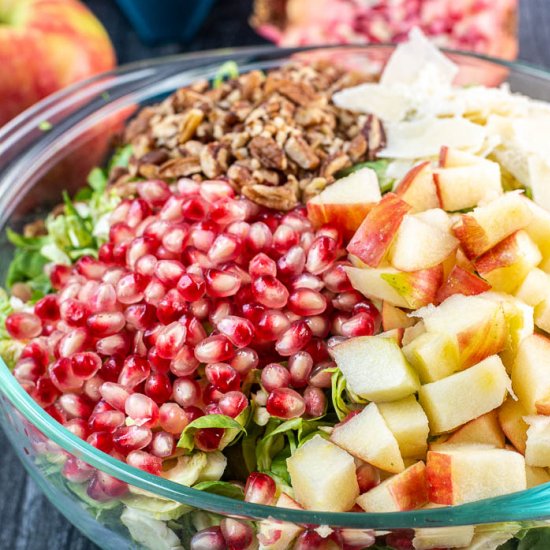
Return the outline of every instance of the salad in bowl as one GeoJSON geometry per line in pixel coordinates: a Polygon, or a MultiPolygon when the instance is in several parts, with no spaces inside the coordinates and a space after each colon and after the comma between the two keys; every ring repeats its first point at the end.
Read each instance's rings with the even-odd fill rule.
{"type": "Polygon", "coordinates": [[[226,63],[216,79],[195,81],[139,112],[117,136],[115,152],[106,167],[92,169],[87,186],[17,232],[8,229],[7,236],[16,248],[1,298],[0,353],[23,390],[70,434],[140,474],[154,487],[155,479],[234,499],[234,511],[222,516],[138,487],[63,449],[28,424],[35,460],[48,465],[48,474],[99,518],[120,523],[138,547],[157,549],[415,548],[544,548],[546,529],[525,522],[454,521],[444,527],[418,520],[389,525],[408,529],[374,530],[373,516],[442,518],[476,502],[517,493],[550,482],[550,152],[547,145],[550,105],[500,88],[456,82],[457,66],[416,30],[406,43],[398,46],[384,67],[339,65],[333,58],[295,59],[277,68],[240,72],[235,63],[226,63]],[[327,512],[355,518],[330,528],[322,519],[327,512]],[[241,501],[257,505],[263,515],[252,519],[241,501]]]}

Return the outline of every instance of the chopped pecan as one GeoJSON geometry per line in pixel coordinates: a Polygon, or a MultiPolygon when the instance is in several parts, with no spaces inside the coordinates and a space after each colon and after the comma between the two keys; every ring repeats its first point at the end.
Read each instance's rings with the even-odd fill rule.
{"type": "Polygon", "coordinates": [[[147,179],[154,179],[158,177],[159,173],[159,167],[154,164],[141,164],[138,168],[138,172],[140,176],[142,176],[147,179]]]}
{"type": "Polygon", "coordinates": [[[342,169],[351,165],[349,157],[344,153],[338,153],[333,155],[328,156],[323,162],[321,168],[321,173],[323,177],[329,179],[333,178],[334,174],[342,169]]]}
{"type": "Polygon", "coordinates": [[[148,152],[139,159],[139,164],[148,164],[159,165],[165,162],[169,157],[167,151],[159,149],[148,152]]]}
{"type": "Polygon", "coordinates": [[[304,180],[300,182],[300,186],[302,191],[301,198],[304,203],[315,196],[319,194],[326,188],[328,184],[328,179],[321,177],[316,177],[308,180],[304,180]]]}
{"type": "Polygon", "coordinates": [[[280,183],[280,177],[278,172],[272,170],[264,169],[256,169],[252,174],[252,178],[258,182],[267,185],[274,186],[278,186],[280,183]]]}
{"type": "Polygon", "coordinates": [[[352,161],[353,162],[357,162],[361,160],[365,155],[367,153],[368,145],[366,138],[361,134],[357,134],[352,140],[349,144],[347,149],[347,153],[352,161]]]}
{"type": "Polygon", "coordinates": [[[201,150],[199,158],[202,171],[206,176],[208,178],[213,179],[221,175],[227,171],[228,151],[217,142],[213,142],[208,144],[201,150]]]}
{"type": "Polygon", "coordinates": [[[289,157],[301,167],[307,170],[314,170],[319,164],[320,160],[308,143],[307,143],[305,139],[299,136],[290,136],[286,142],[285,147],[285,151],[289,157]]]}
{"type": "Polygon", "coordinates": [[[369,115],[365,124],[363,127],[362,132],[367,141],[368,147],[367,160],[374,160],[376,157],[378,152],[386,146],[386,137],[384,129],[379,118],[372,114],[369,115]]]}
{"type": "Polygon", "coordinates": [[[229,179],[236,183],[238,187],[242,187],[247,185],[251,185],[254,181],[252,177],[251,171],[246,167],[239,164],[235,163],[228,168],[227,175],[229,179]]]}
{"type": "Polygon", "coordinates": [[[202,167],[198,157],[194,156],[190,156],[188,157],[172,159],[163,164],[160,168],[158,175],[161,178],[173,178],[186,177],[201,172],[202,167]]]}
{"type": "Polygon", "coordinates": [[[251,155],[255,158],[266,168],[270,168],[278,170],[284,170],[287,165],[287,160],[283,150],[277,143],[276,141],[271,138],[260,136],[256,136],[249,142],[249,148],[251,155]]]}
{"type": "Polygon", "coordinates": [[[182,121],[180,126],[179,137],[179,143],[183,144],[192,138],[197,128],[202,122],[204,118],[204,114],[202,110],[195,108],[188,111],[185,117],[182,121]]]}
{"type": "Polygon", "coordinates": [[[275,187],[260,184],[256,184],[245,186],[241,189],[243,195],[256,203],[266,207],[283,211],[287,211],[297,206],[299,202],[298,197],[298,185],[296,180],[294,179],[281,186],[275,187]]]}

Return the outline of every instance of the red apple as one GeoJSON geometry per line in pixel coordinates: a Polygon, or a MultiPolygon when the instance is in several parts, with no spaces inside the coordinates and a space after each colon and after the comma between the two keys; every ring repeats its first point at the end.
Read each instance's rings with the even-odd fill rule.
{"type": "Polygon", "coordinates": [[[440,303],[453,294],[462,294],[467,296],[476,295],[491,290],[491,285],[481,278],[459,266],[455,265],[444,283],[437,292],[436,299],[437,303],[440,303]]]}
{"type": "Polygon", "coordinates": [[[50,94],[88,76],[112,69],[115,64],[115,54],[107,33],[100,23],[84,5],[75,0],[0,0],[0,98],[0,126],[31,105],[50,94]]]}
{"type": "Polygon", "coordinates": [[[357,257],[370,267],[377,267],[390,247],[404,216],[411,210],[411,206],[392,193],[387,193],[378,204],[373,207],[359,227],[349,243],[347,249],[349,253],[357,257]]]}
{"type": "Polygon", "coordinates": [[[439,207],[439,203],[433,178],[433,172],[429,161],[425,161],[413,167],[403,178],[395,190],[395,193],[403,200],[412,206],[414,212],[418,212],[439,207]]]}

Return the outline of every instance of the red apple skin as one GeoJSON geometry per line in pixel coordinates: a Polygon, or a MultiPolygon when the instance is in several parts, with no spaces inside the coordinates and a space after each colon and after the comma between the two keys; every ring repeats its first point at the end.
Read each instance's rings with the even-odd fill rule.
{"type": "Polygon", "coordinates": [[[308,217],[315,227],[319,227],[325,224],[330,224],[336,226],[341,230],[346,241],[350,239],[373,207],[374,203],[339,204],[333,203],[325,203],[325,204],[308,201],[307,206],[307,211],[308,217]]]}
{"type": "Polygon", "coordinates": [[[395,501],[399,503],[400,510],[404,511],[409,510],[416,509],[424,505],[428,502],[428,491],[426,473],[426,469],[424,463],[420,461],[405,471],[405,473],[399,481],[399,483],[392,484],[391,491],[395,501]]]}
{"type": "Polygon", "coordinates": [[[350,241],[347,248],[349,253],[356,256],[370,267],[378,267],[392,242],[404,216],[411,210],[411,206],[406,203],[393,193],[387,193],[381,201],[372,208],[350,241]]]}
{"type": "Polygon", "coordinates": [[[460,242],[466,257],[471,260],[479,256],[486,251],[490,247],[486,233],[474,217],[464,213],[461,217],[461,221],[452,228],[453,232],[460,242]]]}
{"type": "Polygon", "coordinates": [[[112,69],[116,62],[113,47],[105,30],[92,13],[82,4],[75,0],[17,0],[17,2],[0,2],[0,18],[8,22],[0,25],[0,116],[0,126],[37,101],[66,86],[89,76],[112,69]]]}
{"type": "Polygon", "coordinates": [[[429,501],[433,503],[444,505],[453,505],[452,471],[452,459],[450,455],[445,454],[434,451],[428,451],[426,469],[426,478],[429,501]]]}
{"type": "Polygon", "coordinates": [[[491,289],[491,285],[481,278],[459,266],[455,265],[451,271],[446,281],[438,290],[436,296],[436,303],[441,303],[450,296],[454,294],[462,294],[468,296],[478,295],[491,289]]]}
{"type": "Polygon", "coordinates": [[[494,270],[500,268],[508,267],[522,259],[522,252],[519,248],[518,243],[518,231],[503,240],[479,257],[473,263],[475,269],[482,275],[489,273],[494,270]]]}
{"type": "Polygon", "coordinates": [[[439,207],[439,199],[433,177],[431,165],[430,161],[425,161],[411,168],[403,178],[395,190],[395,194],[412,206],[415,211],[421,211],[433,208],[439,207]],[[431,189],[426,189],[426,182],[431,189]],[[429,178],[428,182],[425,181],[429,178]]]}

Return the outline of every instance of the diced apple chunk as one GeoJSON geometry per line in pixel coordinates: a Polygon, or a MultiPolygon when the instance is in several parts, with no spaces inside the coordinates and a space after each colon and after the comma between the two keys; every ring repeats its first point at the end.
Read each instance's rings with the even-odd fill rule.
{"type": "Polygon", "coordinates": [[[527,275],[515,293],[516,297],[520,299],[530,306],[534,307],[541,303],[545,298],[550,297],[550,276],[540,269],[534,267],[527,275]]]}
{"type": "Polygon", "coordinates": [[[400,400],[378,404],[379,411],[388,427],[395,437],[398,443],[401,454],[404,458],[409,458],[424,459],[427,451],[427,440],[429,433],[428,419],[424,411],[413,395],[400,400]]]}
{"type": "Polygon", "coordinates": [[[492,410],[501,405],[505,398],[510,384],[510,380],[500,358],[496,355],[488,358],[464,371],[459,372],[441,380],[422,386],[419,391],[419,401],[428,416],[431,433],[438,434],[450,431],[492,410]]]}
{"type": "Polygon", "coordinates": [[[525,230],[540,249],[543,257],[541,268],[545,271],[550,271],[550,212],[549,212],[531,200],[524,197],[524,200],[527,206],[532,212],[532,218],[528,225],[525,228],[525,230]]]}
{"type": "Polygon", "coordinates": [[[525,454],[528,426],[524,419],[527,414],[526,410],[520,402],[510,397],[501,405],[498,411],[498,416],[501,427],[507,438],[520,453],[525,454]]]}
{"type": "Polygon", "coordinates": [[[474,207],[482,203],[486,203],[493,200],[502,195],[502,189],[500,167],[497,163],[482,158],[478,164],[441,168],[434,170],[434,179],[441,208],[452,212],[474,207]]]}
{"type": "Polygon", "coordinates": [[[480,449],[473,446],[469,448],[465,446],[454,450],[428,451],[426,471],[429,497],[431,502],[446,505],[456,505],[524,490],[526,486],[525,462],[523,456],[518,452],[501,449],[480,449]]]}
{"type": "Polygon", "coordinates": [[[387,331],[398,328],[405,328],[413,326],[417,320],[408,316],[406,312],[394,306],[387,302],[383,302],[381,313],[383,331],[387,331]]]}
{"type": "Polygon", "coordinates": [[[443,269],[441,265],[427,269],[413,272],[403,272],[391,267],[379,268],[372,268],[344,267],[352,285],[355,289],[371,299],[383,300],[397,307],[416,309],[434,302],[437,291],[443,280],[443,269]]]}
{"type": "Polygon", "coordinates": [[[525,231],[520,230],[503,240],[474,261],[474,266],[479,274],[488,281],[494,290],[509,293],[513,293],[520,285],[531,270],[540,263],[542,257],[538,248],[525,231]]]}
{"type": "Polygon", "coordinates": [[[419,390],[419,381],[414,369],[409,365],[399,347],[393,340],[374,336],[363,336],[349,339],[333,347],[330,352],[342,372],[350,390],[359,396],[374,402],[397,400],[412,394],[419,390]]]}
{"type": "Polygon", "coordinates": [[[528,414],[536,414],[537,410],[536,405],[537,401],[543,400],[550,395],[550,340],[540,335],[532,335],[522,340],[520,344],[512,370],[512,386],[514,391],[525,408],[528,414]]]}
{"type": "Polygon", "coordinates": [[[439,203],[433,178],[433,172],[429,161],[425,161],[413,167],[403,178],[395,189],[395,193],[404,201],[411,205],[414,212],[419,212],[438,207],[439,203]]]}
{"type": "Polygon", "coordinates": [[[526,472],[527,488],[531,488],[536,486],[550,482],[550,476],[549,472],[545,468],[526,465],[526,472]]]}
{"type": "Polygon", "coordinates": [[[435,382],[452,374],[460,369],[460,362],[458,346],[456,341],[451,335],[433,332],[425,332],[413,340],[402,349],[403,353],[409,362],[415,369],[419,376],[421,383],[435,382]]]}
{"type": "Polygon", "coordinates": [[[458,240],[450,233],[423,221],[414,215],[406,215],[403,219],[389,253],[389,260],[394,267],[400,270],[410,272],[433,267],[443,262],[458,246],[458,240]]]}
{"type": "Polygon", "coordinates": [[[491,285],[486,281],[475,274],[456,264],[452,269],[443,285],[439,288],[436,297],[437,303],[441,303],[450,296],[456,294],[460,294],[468,296],[478,295],[491,289],[491,285]]]}
{"type": "Polygon", "coordinates": [[[440,150],[438,165],[442,168],[448,168],[478,165],[484,163],[486,159],[482,157],[452,147],[442,146],[440,150]]]}
{"type": "Polygon", "coordinates": [[[524,418],[528,425],[525,458],[526,464],[530,466],[541,467],[550,467],[550,417],[546,416],[538,415],[536,416],[528,416],[524,418]]]}
{"type": "Polygon", "coordinates": [[[392,473],[399,473],[405,469],[397,439],[389,428],[375,403],[370,403],[358,414],[340,424],[335,426],[330,437],[332,441],[355,457],[376,467],[392,473]]]}
{"type": "Polygon", "coordinates": [[[477,296],[465,296],[456,294],[451,296],[437,307],[427,310],[423,317],[427,331],[447,334],[456,339],[459,351],[461,366],[465,368],[480,361],[486,357],[498,353],[506,347],[508,335],[508,330],[502,305],[498,302],[481,298],[477,296]]]}
{"type": "Polygon", "coordinates": [[[500,530],[484,532],[476,532],[469,546],[464,550],[497,550],[508,541],[513,538],[515,533],[521,529],[519,524],[509,532],[500,530]]]}
{"type": "Polygon", "coordinates": [[[378,179],[375,172],[369,168],[364,168],[338,180],[324,190],[318,195],[308,201],[307,206],[308,217],[316,227],[326,223],[333,224],[340,228],[346,238],[350,238],[360,225],[373,206],[380,201],[381,197],[378,179]]]}
{"type": "Polygon", "coordinates": [[[352,456],[333,443],[317,435],[298,448],[287,460],[288,470],[295,493],[296,500],[307,509],[324,511],[343,512],[351,509],[359,493],[354,460],[352,456]]]}
{"type": "Polygon", "coordinates": [[[391,512],[411,510],[419,508],[426,504],[428,500],[425,472],[425,466],[423,462],[418,462],[408,467],[404,471],[385,480],[377,486],[363,494],[357,498],[357,504],[367,512],[391,512]]]}
{"type": "MultiPolygon", "coordinates": [[[[262,520],[259,524],[258,536],[259,546],[259,550],[286,550],[290,547],[292,542],[304,529],[304,527],[288,522],[281,522],[274,520],[262,520]]],[[[276,503],[276,507],[292,509],[304,509],[296,501],[284,493],[281,493],[276,503]]]]}
{"type": "Polygon", "coordinates": [[[505,444],[505,436],[499,422],[497,410],[493,410],[465,424],[460,428],[451,434],[447,439],[447,443],[452,444],[488,444],[498,448],[504,448],[505,444]]]}
{"type": "Polygon", "coordinates": [[[460,241],[468,258],[472,259],[479,256],[513,233],[526,227],[532,219],[533,215],[529,207],[522,196],[516,192],[509,192],[488,204],[477,208],[470,214],[464,214],[453,227],[454,234],[460,241]]]}
{"type": "MultiPolygon", "coordinates": [[[[419,528],[415,529],[415,535],[413,541],[413,546],[415,550],[428,550],[446,548],[463,548],[468,546],[474,538],[474,525],[468,525],[466,526],[458,526],[434,528],[419,528]]],[[[437,506],[429,505],[424,508],[432,508],[437,506]]]]}

